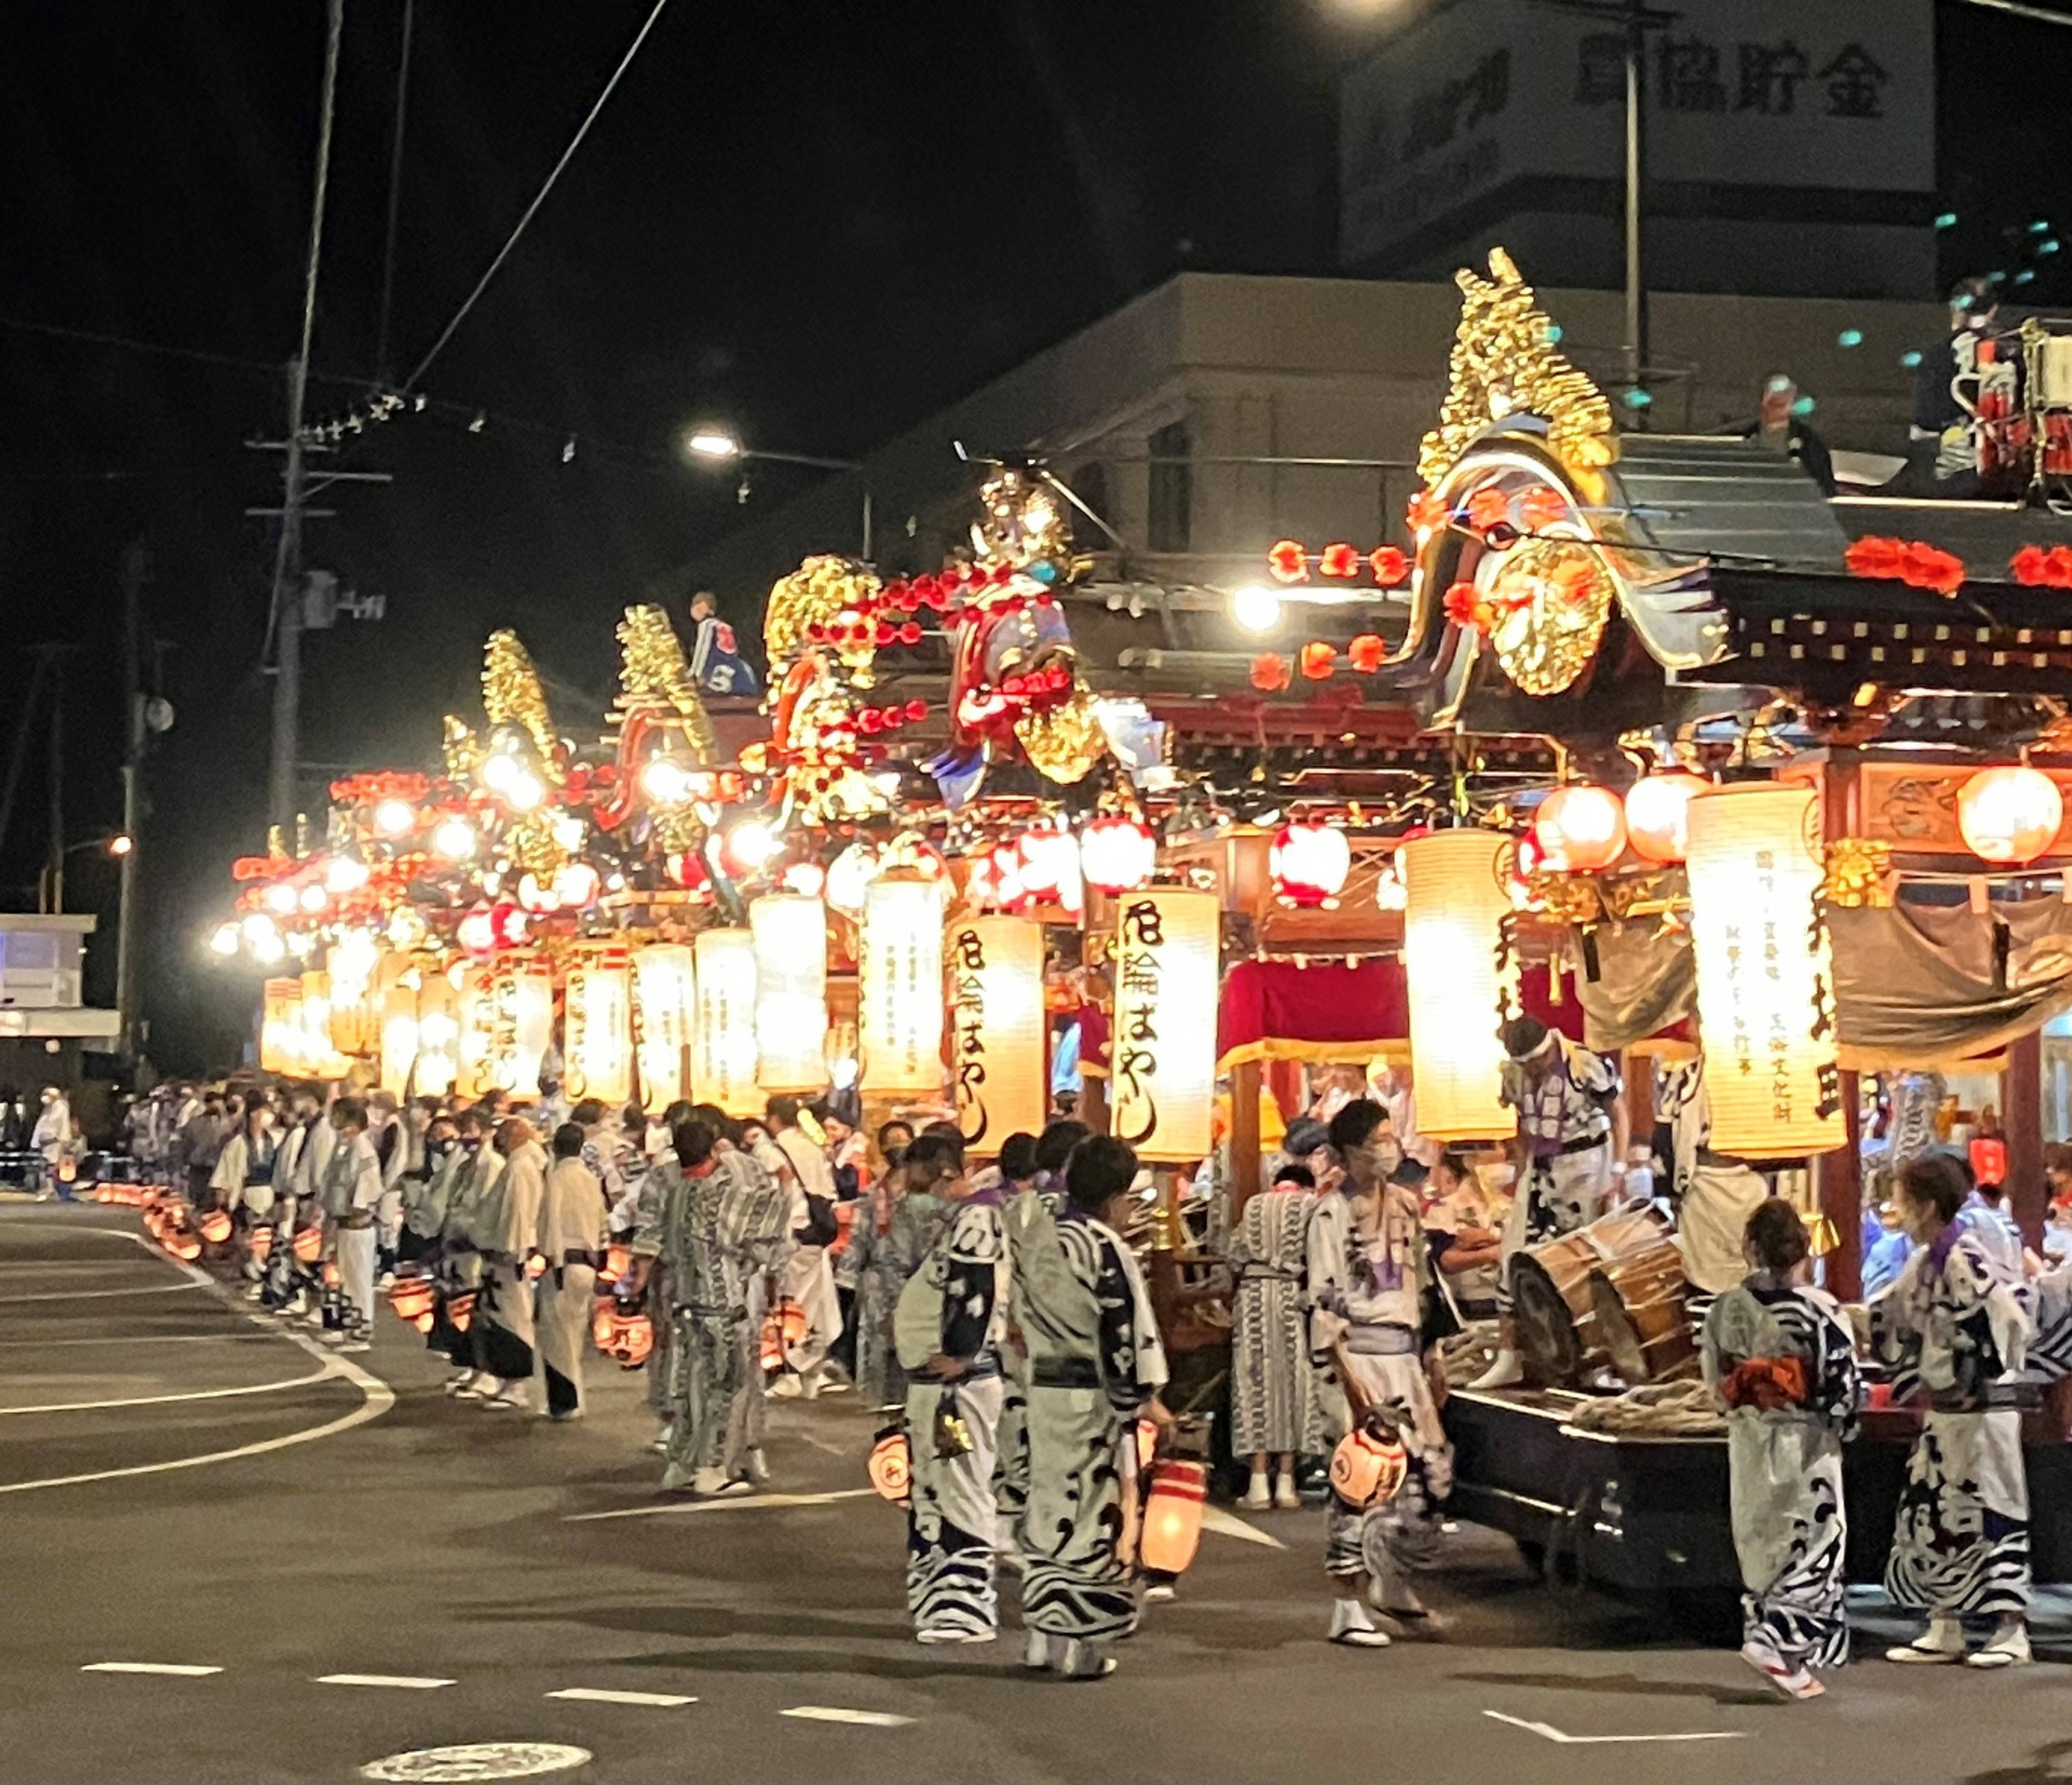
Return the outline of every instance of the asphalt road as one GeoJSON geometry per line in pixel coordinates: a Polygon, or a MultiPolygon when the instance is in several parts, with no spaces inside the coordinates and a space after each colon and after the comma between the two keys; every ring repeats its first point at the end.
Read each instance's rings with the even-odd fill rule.
{"type": "Polygon", "coordinates": [[[1541,1585],[1494,1536],[1465,1527],[1431,1597],[1447,1619],[1440,1637],[1361,1653],[1323,1643],[1320,1511],[1217,1518],[1174,1604],[1154,1606],[1112,1680],[1083,1685],[1023,1675],[1013,1632],[993,1648],[944,1652],[912,1644],[901,1607],[901,1516],[860,1489],[871,1422],[845,1399],[774,1404],[771,1492],[709,1507],[657,1500],[639,1378],[596,1368],[591,1416],[569,1426],[449,1402],[415,1336],[384,1313],[372,1353],[337,1359],[250,1317],[240,1299],[135,1244],[127,1211],[0,1205],[0,1780],[9,1785],[253,1785],[352,1779],[382,1756],[455,1743],[543,1742],[590,1752],[586,1766],[539,1776],[644,1785],[718,1779],[983,1779],[989,1785],[1374,1781],[1821,1780],[2036,1785],[2072,1778],[2072,1640],[2031,1670],[1992,1676],[1896,1669],[1874,1659],[1893,1627],[1866,1604],[1861,1656],[1817,1705],[1779,1704],[1729,1652],[1704,1648],[1648,1609],[1541,1585]]]}

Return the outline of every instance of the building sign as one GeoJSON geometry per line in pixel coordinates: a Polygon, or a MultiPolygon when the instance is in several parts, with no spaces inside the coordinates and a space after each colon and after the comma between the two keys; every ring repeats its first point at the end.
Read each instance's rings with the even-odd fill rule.
{"type": "Polygon", "coordinates": [[[984,1156],[996,1156],[1005,1136],[1018,1131],[1037,1135],[1044,1126],[1048,1108],[1043,931],[1039,922],[1008,916],[968,919],[950,925],[947,942],[952,1001],[952,1081],[959,1124],[968,1151],[984,1156]]]}
{"type": "Polygon", "coordinates": [[[659,942],[638,949],[632,955],[635,1050],[643,1108],[656,1115],[685,1096],[689,1082],[688,1057],[694,1027],[693,954],[689,945],[659,942]]]}
{"type": "Polygon", "coordinates": [[[861,921],[859,975],[860,1085],[865,1094],[939,1098],[943,1088],[942,1041],[944,1024],[942,891],[939,883],[886,875],[872,882],[866,890],[861,921]]]}
{"type": "Polygon", "coordinates": [[[1405,890],[1404,962],[1419,1131],[1436,1140],[1498,1139],[1515,1133],[1516,1114],[1499,1100],[1505,1053],[1499,1031],[1516,1007],[1516,962],[1507,938],[1513,914],[1509,883],[1515,845],[1500,833],[1458,828],[1412,839],[1400,847],[1397,859],[1405,890]]]}
{"type": "Polygon", "coordinates": [[[1819,795],[1811,786],[1766,782],[1714,789],[1691,800],[1688,868],[1701,1047],[1712,1117],[1708,1143],[1715,1151],[1752,1159],[1799,1158],[1844,1145],[1830,942],[1816,903],[1823,872],[1819,795]]]}
{"type": "Polygon", "coordinates": [[[1127,892],[1117,898],[1117,931],[1113,966],[1116,1002],[1112,1039],[1112,1131],[1150,1163],[1192,1163],[1211,1151],[1220,959],[1220,901],[1214,893],[1160,888],[1127,892]]]}
{"type": "MultiPolygon", "coordinates": [[[[1515,180],[1622,179],[1626,80],[1625,34],[1618,23],[1531,0],[1478,0],[1431,8],[1346,76],[1341,86],[1341,261],[1367,261],[1515,180]]],[[[1927,0],[1682,0],[1669,23],[1646,32],[1642,69],[1649,181],[1716,186],[1927,194],[1935,191],[1933,17],[1927,0]]]]}
{"type": "Polygon", "coordinates": [[[749,932],[740,929],[709,929],[698,934],[694,942],[694,1020],[692,1049],[692,1096],[695,1101],[713,1103],[730,1116],[761,1114],[765,1100],[756,1085],[757,1048],[754,1012],[757,982],[755,950],[749,932]]]}

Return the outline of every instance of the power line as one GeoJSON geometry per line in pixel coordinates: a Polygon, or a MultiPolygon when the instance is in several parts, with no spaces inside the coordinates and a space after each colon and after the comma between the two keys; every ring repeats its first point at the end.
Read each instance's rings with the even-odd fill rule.
{"type": "Polygon", "coordinates": [[[388,351],[405,128],[407,95],[413,31],[414,0],[405,0],[396,88],[383,267],[376,364],[378,375],[384,380],[389,375],[388,351]]]}
{"type": "MultiPolygon", "coordinates": [[[[273,378],[280,375],[280,364],[212,351],[179,347],[113,334],[46,323],[28,319],[0,316],[0,329],[94,345],[113,347],[151,355],[249,371],[273,378]]],[[[364,384],[364,379],[312,369],[308,375],[312,381],[343,385],[364,384]]]]}
{"type": "Polygon", "coordinates": [[[558,180],[667,6],[669,0],[656,0],[656,4],[558,161],[477,284],[407,380],[405,388],[414,387],[463,322],[513,249],[558,180]]]}

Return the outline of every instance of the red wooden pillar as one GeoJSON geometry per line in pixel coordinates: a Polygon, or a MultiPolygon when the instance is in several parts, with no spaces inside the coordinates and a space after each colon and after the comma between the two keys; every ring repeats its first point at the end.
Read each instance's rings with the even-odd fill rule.
{"type": "Polygon", "coordinates": [[[1260,1061],[1253,1060],[1237,1062],[1231,1068],[1231,1127],[1229,1141],[1231,1180],[1229,1216],[1233,1226],[1248,1200],[1260,1190],[1261,1158],[1260,1107],[1262,1073],[1260,1061]]]}
{"type": "Polygon", "coordinates": [[[2007,1154],[2007,1195],[2008,1211],[2020,1224],[2025,1243],[2040,1254],[2049,1192],[2043,1163],[2042,1066],[2040,1031],[2033,1031],[2009,1044],[2002,1080],[2003,1128],[2007,1154]]]}
{"type": "MultiPolygon", "coordinates": [[[[1861,1297],[1863,1194],[1860,1145],[1860,1088],[1858,1073],[1843,1070],[1838,1077],[1846,1136],[1842,1147],[1819,1156],[1813,1162],[1820,1211],[1833,1229],[1837,1245],[1826,1259],[1826,1287],[1844,1302],[1855,1302],[1861,1297]]],[[[1857,820],[1856,753],[1852,750],[1834,749],[1820,772],[1823,835],[1829,841],[1849,834],[1857,820]]]]}

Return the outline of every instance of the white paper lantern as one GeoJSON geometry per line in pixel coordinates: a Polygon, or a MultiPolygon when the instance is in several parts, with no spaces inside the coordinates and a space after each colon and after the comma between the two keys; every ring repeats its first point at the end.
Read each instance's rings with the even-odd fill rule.
{"type": "Polygon", "coordinates": [[[1499,1029],[1515,1007],[1517,970],[1504,945],[1505,926],[1512,910],[1509,884],[1511,842],[1497,832],[1462,828],[1409,839],[1396,852],[1405,892],[1404,959],[1419,1130],[1435,1140],[1495,1139],[1515,1133],[1515,1114],[1498,1100],[1505,1056],[1499,1029]]]}
{"type": "Polygon", "coordinates": [[[414,1092],[420,1095],[443,1096],[454,1089],[459,1070],[460,1028],[457,995],[444,975],[426,975],[417,993],[417,1048],[414,1066],[414,1092]]]}
{"type": "Polygon", "coordinates": [[[889,875],[873,881],[866,890],[861,929],[859,983],[860,1085],[866,1094],[939,1097],[943,1089],[942,1039],[944,1022],[942,895],[939,883],[889,875]]]}
{"type": "Polygon", "coordinates": [[[757,989],[757,963],[750,934],[743,929],[709,929],[697,935],[693,944],[695,1019],[692,1052],[692,1096],[695,1101],[713,1103],[730,1116],[761,1114],[764,1100],[756,1085],[757,1046],[754,1014],[757,989]]]}
{"type": "Polygon", "coordinates": [[[262,1071],[292,1075],[302,1073],[302,983],[298,978],[284,977],[266,980],[263,986],[259,1044],[259,1063],[262,1071]]]}
{"type": "Polygon", "coordinates": [[[454,1094],[471,1101],[480,1098],[491,1085],[486,1068],[495,1043],[495,1015],[490,969],[471,966],[462,970],[455,991],[457,1020],[459,1028],[454,1094]]]}
{"type": "Polygon", "coordinates": [[[1119,814],[1096,818],[1080,832],[1081,870],[1086,884],[1112,897],[1148,883],[1157,865],[1157,840],[1150,829],[1138,820],[1119,814]]]}
{"type": "Polygon", "coordinates": [[[564,1089],[571,1102],[594,1098],[610,1105],[623,1105],[631,1095],[631,975],[623,953],[614,950],[573,962],[568,971],[565,998],[564,1089]]]}
{"type": "Polygon", "coordinates": [[[693,1031],[695,1011],[693,949],[686,944],[657,943],[639,949],[632,956],[635,1004],[638,1018],[636,1048],[643,1107],[656,1114],[685,1096],[688,1085],[687,1059],[693,1031]]]}
{"type": "Polygon", "coordinates": [[[952,924],[946,939],[952,995],[952,1080],[959,1122],[967,1147],[977,1155],[996,1156],[1005,1136],[1020,1130],[1034,1135],[1043,1127],[1048,1109],[1043,932],[1038,922],[1009,917],[985,917],[952,924]]]}
{"type": "Polygon", "coordinates": [[[1113,970],[1116,1002],[1111,1044],[1112,1131],[1149,1163],[1192,1163],[1211,1151],[1220,973],[1220,901],[1215,893],[1174,888],[1145,888],[1124,894],[1119,899],[1113,970]]]}
{"type": "Polygon", "coordinates": [[[379,1071],[380,1087],[400,1099],[408,1092],[418,1046],[417,994],[417,975],[405,958],[392,954],[385,957],[377,975],[380,1010],[379,1071]]]}
{"type": "Polygon", "coordinates": [[[1711,1115],[1708,1144],[1715,1151],[1753,1159],[1799,1158],[1838,1148],[1847,1139],[1840,1090],[1830,945],[1816,903],[1823,875],[1818,791],[1804,783],[1761,782],[1712,789],[1690,802],[1688,866],[1700,1036],[1711,1115]]]}
{"type": "Polygon", "coordinates": [[[755,1011],[758,1084],[767,1094],[816,1094],[828,1083],[823,1046],[827,1032],[825,909],[820,898],[780,892],[756,898],[748,909],[758,975],[755,1011]]]}
{"type": "Polygon", "coordinates": [[[378,1009],[375,998],[375,975],[380,961],[380,950],[370,929],[353,928],[342,931],[327,950],[326,966],[330,978],[330,1038],[332,1046],[343,1053],[361,1056],[372,1054],[378,1045],[378,1009]]]}

